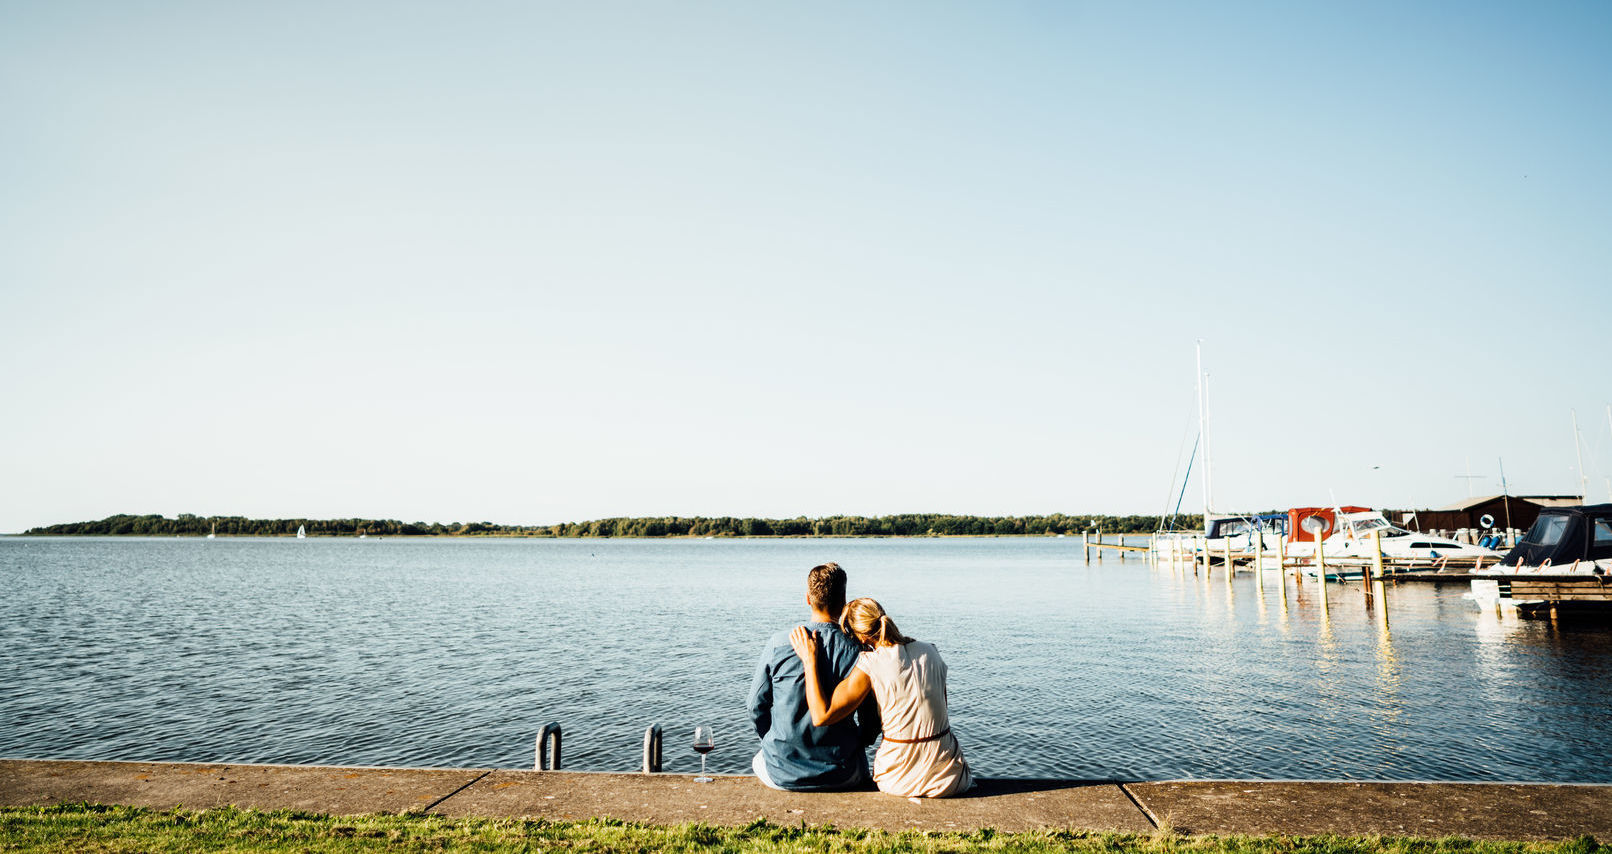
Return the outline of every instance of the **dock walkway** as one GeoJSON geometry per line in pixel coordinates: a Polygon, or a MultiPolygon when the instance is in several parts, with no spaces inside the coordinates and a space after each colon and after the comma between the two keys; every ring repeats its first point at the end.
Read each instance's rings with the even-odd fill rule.
{"type": "Polygon", "coordinates": [[[340,815],[399,813],[575,820],[602,817],[655,824],[745,825],[762,818],[772,823],[932,831],[1071,829],[1147,833],[1158,827],[1189,834],[1370,834],[1532,840],[1565,839],[1587,834],[1612,839],[1612,785],[1211,781],[1141,782],[985,779],[964,798],[918,801],[871,792],[804,794],[769,791],[750,777],[717,775],[711,784],[695,784],[688,775],[480,769],[439,769],[33,760],[0,760],[0,806],[24,806],[84,802],[151,807],[284,809],[340,815]]]}

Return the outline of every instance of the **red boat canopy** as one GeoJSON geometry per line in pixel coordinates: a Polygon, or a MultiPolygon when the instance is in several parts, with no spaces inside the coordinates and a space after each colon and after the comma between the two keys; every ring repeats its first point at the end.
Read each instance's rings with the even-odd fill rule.
{"type": "Polygon", "coordinates": [[[1287,537],[1289,542],[1315,542],[1317,537],[1304,529],[1301,521],[1310,517],[1320,518],[1325,524],[1320,533],[1320,538],[1325,539],[1337,530],[1337,512],[1350,513],[1367,512],[1372,508],[1356,506],[1344,506],[1340,507],[1311,507],[1293,508],[1288,511],[1287,537]]]}

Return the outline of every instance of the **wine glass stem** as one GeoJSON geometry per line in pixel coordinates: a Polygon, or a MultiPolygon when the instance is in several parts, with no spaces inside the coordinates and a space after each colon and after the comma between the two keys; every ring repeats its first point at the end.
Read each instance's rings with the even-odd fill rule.
{"type": "Polygon", "coordinates": [[[701,756],[701,775],[702,777],[706,775],[705,768],[706,770],[706,754],[702,753],[701,756]]]}

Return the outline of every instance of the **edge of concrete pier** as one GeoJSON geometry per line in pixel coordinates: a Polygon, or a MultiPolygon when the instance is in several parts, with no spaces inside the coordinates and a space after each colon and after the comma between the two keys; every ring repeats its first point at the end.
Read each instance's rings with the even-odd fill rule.
{"type": "Polygon", "coordinates": [[[715,775],[714,783],[698,784],[689,775],[457,768],[399,768],[9,759],[0,761],[0,806],[31,806],[86,802],[166,809],[234,807],[346,815],[400,813],[569,820],[608,818],[651,824],[745,825],[761,819],[779,825],[832,825],[842,828],[943,831],[1063,829],[1147,833],[1161,827],[1182,834],[1245,835],[1380,835],[1552,841],[1583,836],[1612,837],[1612,785],[1568,784],[1192,780],[1144,782],[982,778],[967,796],[940,800],[904,799],[875,792],[791,793],[766,789],[751,776],[715,775]]]}

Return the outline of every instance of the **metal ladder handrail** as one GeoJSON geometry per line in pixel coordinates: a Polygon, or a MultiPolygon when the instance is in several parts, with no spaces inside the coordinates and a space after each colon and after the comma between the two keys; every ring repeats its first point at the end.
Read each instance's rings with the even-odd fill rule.
{"type": "Polygon", "coordinates": [[[562,736],[560,724],[556,722],[550,722],[544,725],[537,737],[536,742],[534,760],[534,770],[561,770],[561,752],[562,736]]]}

